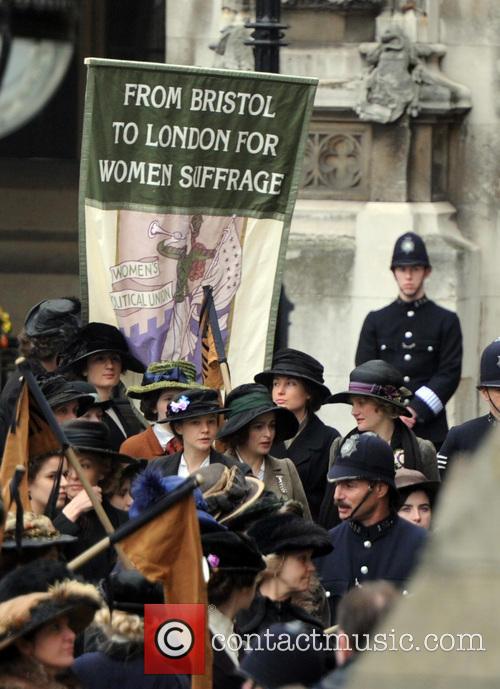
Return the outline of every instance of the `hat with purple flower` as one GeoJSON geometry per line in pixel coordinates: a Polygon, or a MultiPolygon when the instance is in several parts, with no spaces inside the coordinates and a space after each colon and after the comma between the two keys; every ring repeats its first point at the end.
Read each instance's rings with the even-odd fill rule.
{"type": "Polygon", "coordinates": [[[185,420],[207,415],[224,413],[225,409],[221,407],[217,391],[210,389],[187,389],[178,394],[168,405],[166,418],[159,420],[159,423],[184,421],[185,420]]]}

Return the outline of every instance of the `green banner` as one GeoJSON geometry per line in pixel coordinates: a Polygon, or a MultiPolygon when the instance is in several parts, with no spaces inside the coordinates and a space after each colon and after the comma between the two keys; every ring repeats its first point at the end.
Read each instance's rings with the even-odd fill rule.
{"type": "Polygon", "coordinates": [[[262,340],[253,350],[253,364],[260,368],[271,348],[288,230],[299,184],[307,127],[312,109],[316,80],[265,74],[203,69],[155,64],[89,59],[81,171],[81,258],[83,294],[88,296],[89,319],[117,323],[128,339],[134,353],[146,363],[160,359],[184,357],[198,362],[197,327],[202,286],[211,283],[225,341],[233,343],[235,328],[246,314],[237,314],[235,308],[249,309],[257,305],[242,293],[251,288],[264,307],[253,316],[260,322],[253,337],[262,340]],[[248,273],[252,266],[266,265],[266,276],[248,273]]]}

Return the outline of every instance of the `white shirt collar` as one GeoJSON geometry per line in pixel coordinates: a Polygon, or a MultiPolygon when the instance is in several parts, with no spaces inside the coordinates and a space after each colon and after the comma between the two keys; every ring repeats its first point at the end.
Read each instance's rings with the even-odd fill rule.
{"type": "MultiPolygon", "coordinates": [[[[177,474],[179,476],[186,478],[191,475],[185,459],[184,454],[182,454],[181,457],[177,474]]],[[[199,468],[203,468],[204,467],[209,466],[210,460],[210,455],[206,455],[208,456],[204,459],[199,468]]]]}
{"type": "Polygon", "coordinates": [[[164,450],[168,442],[175,436],[169,429],[168,424],[163,424],[155,423],[153,426],[153,431],[158,441],[164,450]]]}
{"type": "Polygon", "coordinates": [[[208,620],[209,628],[212,633],[221,635],[226,640],[225,644],[220,636],[217,640],[217,648],[224,646],[224,650],[236,666],[239,667],[239,660],[237,652],[230,648],[231,644],[226,642],[232,634],[234,634],[234,622],[226,616],[217,608],[213,605],[208,606],[208,607],[208,620]]]}

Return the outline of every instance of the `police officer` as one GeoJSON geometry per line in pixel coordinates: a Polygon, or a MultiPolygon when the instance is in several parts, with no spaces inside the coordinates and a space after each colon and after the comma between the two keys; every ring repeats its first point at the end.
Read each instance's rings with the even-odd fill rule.
{"type": "Polygon", "coordinates": [[[415,563],[426,538],[427,531],[399,517],[396,512],[398,496],[395,484],[395,472],[393,452],[388,444],[373,432],[352,435],[345,441],[335,462],[328,473],[328,482],[335,484],[334,499],[342,523],[328,531],[334,550],[316,561],[318,574],[327,592],[333,616],[339,600],[349,589],[370,580],[383,579],[391,582],[399,588],[403,586],[415,563]]]}
{"type": "Polygon", "coordinates": [[[455,455],[462,452],[472,453],[481,445],[493,427],[497,425],[500,415],[500,337],[487,346],[482,352],[480,367],[480,381],[477,387],[489,407],[489,412],[485,415],[468,421],[458,426],[451,428],[438,454],[438,465],[443,478],[455,455]]]}
{"type": "Polygon", "coordinates": [[[417,235],[410,232],[397,238],[390,266],[398,286],[399,297],[387,307],[369,313],[363,324],[356,354],[356,366],[372,359],[383,359],[400,370],[403,375],[405,384],[414,394],[409,407],[412,413],[411,418],[401,418],[419,437],[431,440],[439,451],[448,430],[445,407],[460,382],[462,354],[462,335],[459,320],[456,314],[439,306],[426,297],[424,283],[432,271],[424,241],[417,235]]]}

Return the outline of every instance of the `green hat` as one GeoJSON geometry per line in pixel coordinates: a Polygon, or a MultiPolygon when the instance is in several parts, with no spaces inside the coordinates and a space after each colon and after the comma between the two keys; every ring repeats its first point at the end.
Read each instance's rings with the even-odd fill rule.
{"type": "Polygon", "coordinates": [[[141,384],[129,387],[127,391],[127,395],[132,398],[140,399],[148,394],[157,390],[168,389],[176,389],[180,390],[197,388],[200,389],[209,389],[205,386],[196,382],[196,368],[192,363],[184,360],[168,360],[150,364],[143,376],[141,384]]]}

